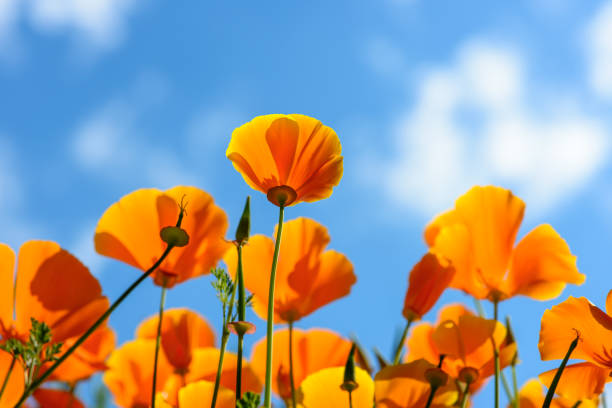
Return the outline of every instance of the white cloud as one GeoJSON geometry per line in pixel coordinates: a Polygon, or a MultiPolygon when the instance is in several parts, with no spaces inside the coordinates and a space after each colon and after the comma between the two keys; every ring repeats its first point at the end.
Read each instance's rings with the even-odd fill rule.
{"type": "Polygon", "coordinates": [[[374,71],[383,76],[392,76],[404,73],[405,72],[407,65],[406,59],[402,51],[396,46],[383,38],[376,38],[369,40],[366,44],[366,49],[365,56],[366,62],[374,71]]]}
{"type": "Polygon", "coordinates": [[[17,23],[20,21],[29,22],[32,28],[45,33],[69,32],[77,43],[84,48],[107,49],[114,47],[120,42],[124,35],[126,20],[139,0],[0,0],[0,50],[4,54],[14,53],[14,45],[18,40],[17,23]]]}
{"type": "Polygon", "coordinates": [[[589,65],[589,82],[594,92],[601,97],[608,99],[612,99],[612,1],[607,1],[597,12],[590,22],[587,27],[585,40],[586,44],[586,49],[589,65]]]}
{"type": "Polygon", "coordinates": [[[78,126],[71,141],[70,150],[75,161],[83,169],[115,182],[155,186],[161,188],[167,188],[180,184],[194,184],[198,178],[188,170],[182,160],[167,146],[162,146],[143,135],[142,125],[144,116],[160,101],[164,98],[164,90],[163,81],[154,76],[146,76],[136,82],[135,86],[124,95],[109,102],[94,112],[78,126]]]}
{"type": "Polygon", "coordinates": [[[415,104],[398,118],[395,132],[396,155],[388,165],[378,165],[385,174],[380,179],[387,180],[385,187],[391,199],[400,206],[410,207],[428,216],[451,206],[455,198],[475,184],[495,183],[509,187],[530,203],[530,209],[541,210],[552,207],[584,186],[607,160],[610,148],[603,123],[560,98],[545,106],[533,106],[534,91],[526,86],[524,59],[518,51],[509,47],[473,41],[460,46],[456,60],[448,66],[433,68],[426,72],[417,90],[415,104]]]}

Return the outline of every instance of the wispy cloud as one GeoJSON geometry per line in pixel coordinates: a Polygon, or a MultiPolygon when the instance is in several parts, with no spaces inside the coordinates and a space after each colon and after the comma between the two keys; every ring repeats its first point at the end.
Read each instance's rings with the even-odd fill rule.
{"type": "Polygon", "coordinates": [[[15,44],[19,41],[18,22],[27,23],[32,28],[42,33],[52,34],[68,32],[76,44],[85,50],[92,51],[108,50],[118,45],[125,35],[127,18],[135,10],[138,0],[31,0],[27,1],[11,0],[1,0],[0,5],[0,50],[2,55],[9,56],[15,53],[15,44]]]}
{"type": "Polygon", "coordinates": [[[529,80],[527,61],[517,48],[474,39],[460,46],[453,62],[426,70],[416,90],[415,103],[397,118],[394,130],[395,154],[391,161],[377,163],[389,199],[401,206],[411,208],[428,216],[451,205],[454,199],[474,184],[496,183],[505,185],[529,201],[532,208],[541,210],[553,207],[585,186],[608,159],[610,149],[603,121],[581,110],[578,101],[569,96],[565,99],[559,95],[540,95],[529,80]]]}
{"type": "Polygon", "coordinates": [[[151,186],[166,188],[179,184],[194,184],[197,177],[188,170],[185,164],[171,148],[171,144],[167,143],[163,145],[157,143],[143,131],[146,114],[165,98],[165,84],[159,77],[147,75],[137,81],[135,86],[126,93],[111,100],[93,112],[78,125],[69,147],[76,164],[82,169],[112,182],[134,185],[151,186]]]}
{"type": "Polygon", "coordinates": [[[603,98],[612,99],[612,1],[607,1],[597,12],[588,25],[586,30],[585,41],[586,50],[589,64],[589,81],[592,88],[597,95],[603,98]]]}

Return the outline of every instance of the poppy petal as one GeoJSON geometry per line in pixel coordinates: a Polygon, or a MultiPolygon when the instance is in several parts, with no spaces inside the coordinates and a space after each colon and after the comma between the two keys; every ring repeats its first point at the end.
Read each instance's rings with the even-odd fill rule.
{"type": "Polygon", "coordinates": [[[509,295],[522,294],[540,300],[548,300],[558,296],[564,288],[566,283],[579,284],[584,282],[585,276],[579,273],[576,266],[576,257],[572,255],[567,244],[550,225],[540,225],[527,234],[519,243],[514,250],[508,281],[509,295]]]}
{"type": "MultiPolygon", "coordinates": [[[[320,370],[310,375],[304,379],[296,393],[298,403],[305,408],[317,408],[326,406],[333,407],[339,407],[348,406],[349,397],[348,392],[341,389],[340,386],[343,382],[344,371],[344,367],[333,367],[320,370]]],[[[374,394],[374,384],[368,372],[356,366],[355,371],[355,379],[359,387],[351,393],[352,408],[371,408],[373,404],[374,394]]]]}
{"type": "MultiPolygon", "coordinates": [[[[574,364],[565,367],[563,374],[555,390],[556,394],[575,402],[579,400],[596,398],[604,391],[604,387],[609,377],[610,370],[587,362],[574,364]]],[[[543,384],[549,387],[558,369],[553,369],[538,375],[543,384]]]]}
{"type": "Polygon", "coordinates": [[[15,269],[15,255],[12,249],[8,246],[4,244],[0,244],[0,336],[3,329],[8,331],[12,325],[13,321],[13,306],[14,298],[13,293],[15,281],[14,277],[15,269]]]}
{"type": "MultiPolygon", "coordinates": [[[[4,391],[0,400],[0,408],[11,408],[18,402],[24,390],[24,371],[22,365],[17,361],[13,366],[10,376],[7,381],[4,391]]],[[[0,350],[0,381],[4,382],[10,368],[13,357],[7,352],[3,350],[0,350]]]]}
{"type": "MultiPolygon", "coordinates": [[[[187,385],[179,391],[179,402],[178,406],[181,408],[198,408],[211,406],[215,383],[214,382],[206,381],[199,381],[187,385]]],[[[230,389],[221,386],[219,389],[215,406],[219,408],[235,408],[236,404],[235,399],[235,393],[230,389]]]]}

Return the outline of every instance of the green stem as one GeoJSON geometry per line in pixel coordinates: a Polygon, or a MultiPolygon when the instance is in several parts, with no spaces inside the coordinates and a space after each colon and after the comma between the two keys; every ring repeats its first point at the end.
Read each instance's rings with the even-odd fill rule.
{"type": "Polygon", "coordinates": [[[474,300],[474,304],[476,308],[478,316],[481,317],[485,317],[485,314],[484,309],[480,300],[474,297],[473,300],[474,300]]]}
{"type": "Polygon", "coordinates": [[[157,380],[157,369],[158,365],[159,351],[161,340],[161,333],[163,318],[164,307],[167,288],[164,285],[161,289],[161,294],[159,308],[158,321],[156,339],[154,358],[154,362],[152,384],[151,408],[155,408],[155,403],[157,380]]]}
{"type": "Polygon", "coordinates": [[[173,245],[168,245],[159,259],[127,289],[91,327],[47,370],[28,387],[24,392],[16,405],[19,408],[29,396],[31,392],[35,389],[53,373],[82,343],[102,324],[133,290],[156,270],[174,247],[173,245]]]}
{"type": "Polygon", "coordinates": [[[430,392],[425,408],[430,408],[431,405],[436,391],[437,391],[438,387],[439,386],[433,386],[432,384],[430,392]]]}
{"type": "Polygon", "coordinates": [[[353,408],[352,399],[352,391],[348,391],[349,408],[353,408]]]}
{"type": "Polygon", "coordinates": [[[582,401],[580,400],[576,402],[572,407],[573,408],[577,408],[581,405],[582,401]]]}
{"type": "Polygon", "coordinates": [[[460,406],[462,408],[466,408],[467,406],[468,397],[469,393],[469,390],[470,382],[466,383],[465,390],[463,394],[460,406]]]}
{"type": "Polygon", "coordinates": [[[512,402],[513,408],[519,408],[519,394],[517,377],[516,372],[516,363],[514,360],[513,363],[511,367],[513,386],[513,397],[512,402]]]}
{"type": "Polygon", "coordinates": [[[602,408],[607,408],[606,393],[604,392],[606,391],[602,392],[601,397],[602,404],[602,408]]]}
{"type": "Polygon", "coordinates": [[[509,400],[513,406],[514,404],[514,399],[508,382],[505,376],[506,375],[501,375],[504,371],[500,372],[500,376],[502,385],[508,398],[508,402],[509,400]]]}
{"type": "MultiPolygon", "coordinates": [[[[226,331],[224,331],[222,335],[220,352],[219,356],[218,367],[215,380],[215,385],[212,398],[211,408],[214,408],[216,405],[220,383],[221,374],[222,370],[224,357],[226,346],[229,336],[226,331]]],[[[227,330],[225,324],[223,330],[227,330]]]]}
{"type": "Polygon", "coordinates": [[[292,408],[297,408],[296,402],[295,385],[294,379],[293,360],[293,321],[289,321],[289,355],[290,383],[292,403],[292,408]]]}
{"type": "Polygon", "coordinates": [[[577,346],[579,339],[578,335],[570,345],[568,350],[557,371],[549,388],[544,402],[542,408],[549,408],[555,393],[556,388],[560,379],[564,369],[572,353],[577,346]]]}
{"type": "MultiPolygon", "coordinates": [[[[497,345],[493,339],[494,355],[495,376],[494,381],[495,381],[494,388],[494,399],[495,397],[494,404],[495,408],[499,408],[499,386],[500,368],[500,364],[499,353],[497,345]]],[[[498,320],[498,302],[493,300],[494,319],[496,323],[498,320]]]]}
{"type": "Polygon", "coordinates": [[[405,340],[412,322],[412,319],[408,319],[398,344],[397,343],[396,349],[394,355],[393,365],[395,365],[399,364],[405,340]]]}
{"type": "Polygon", "coordinates": [[[236,399],[238,402],[241,398],[242,369],[243,351],[243,335],[239,335],[238,338],[237,362],[237,366],[236,389],[236,399]]]}
{"type": "Polygon", "coordinates": [[[5,377],[3,381],[2,386],[0,389],[0,401],[7,385],[16,361],[16,357],[14,354],[13,356],[5,377]]]}
{"type": "Polygon", "coordinates": [[[268,299],[267,328],[266,337],[267,343],[266,356],[266,372],[265,385],[264,404],[265,408],[271,408],[271,389],[272,367],[273,336],[274,316],[274,299],[276,272],[281,241],[284,213],[284,207],[282,204],[279,208],[279,219],[276,237],[275,248],[272,263],[268,299]]]}

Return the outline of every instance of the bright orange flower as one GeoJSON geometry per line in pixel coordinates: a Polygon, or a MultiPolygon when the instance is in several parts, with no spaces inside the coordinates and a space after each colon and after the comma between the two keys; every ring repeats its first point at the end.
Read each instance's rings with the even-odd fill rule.
{"type": "MultiPolygon", "coordinates": [[[[192,356],[194,351],[199,348],[215,346],[215,336],[213,330],[205,319],[197,313],[187,309],[180,308],[166,310],[162,319],[161,342],[162,348],[170,364],[179,372],[187,371],[192,361],[192,356]]],[[[157,333],[158,317],[154,316],[141,323],[136,332],[136,338],[152,339],[156,339],[157,333]]]]}
{"type": "MultiPolygon", "coordinates": [[[[54,242],[44,241],[27,241],[20,249],[15,272],[15,255],[10,247],[0,243],[0,334],[3,340],[14,338],[27,342],[32,318],[45,323],[51,328],[52,342],[61,342],[65,344],[62,350],[67,350],[109,307],[108,299],[102,295],[102,289],[97,280],[81,262],[54,242]]],[[[81,380],[104,368],[104,361],[114,346],[114,333],[104,324],[54,372],[50,379],[69,382],[81,380]]]]}
{"type": "Polygon", "coordinates": [[[541,225],[533,229],[514,247],[515,240],[523,217],[525,205],[521,199],[513,195],[511,191],[491,186],[484,187],[476,186],[457,199],[454,209],[436,217],[425,229],[425,239],[432,252],[451,261],[456,270],[451,286],[462,290],[479,299],[500,301],[516,295],[523,295],[540,300],[552,299],[560,294],[567,283],[582,284],[585,277],[577,271],[575,258],[566,243],[550,225],[541,225]]]}
{"type": "Polygon", "coordinates": [[[311,202],[327,198],[332,194],[332,190],[341,180],[343,169],[343,158],[341,154],[341,144],[334,130],[322,124],[319,120],[303,115],[296,114],[286,115],[275,114],[257,117],[234,130],[226,155],[232,162],[236,170],[241,173],[244,179],[249,186],[266,194],[271,202],[279,206],[280,193],[285,206],[293,205],[303,201],[311,202]]]}
{"type": "MultiPolygon", "coordinates": [[[[305,408],[338,407],[349,407],[348,392],[341,389],[340,385],[343,383],[344,373],[344,367],[330,367],[315,372],[304,379],[296,393],[296,401],[299,406],[305,408]]],[[[374,397],[374,383],[368,372],[356,366],[355,371],[355,380],[359,387],[351,393],[352,408],[372,408],[374,397]]]]}
{"type": "MultiPolygon", "coordinates": [[[[579,401],[596,401],[603,392],[605,384],[609,379],[610,369],[600,367],[591,363],[585,362],[566,366],[555,391],[556,394],[573,404],[579,401]]],[[[548,387],[550,386],[556,373],[557,369],[553,369],[539,375],[539,379],[548,387]]]]}
{"type": "Polygon", "coordinates": [[[606,302],[606,313],[592,304],[585,298],[578,298],[570,297],[565,301],[544,312],[541,323],[539,347],[542,360],[562,359],[567,352],[570,344],[577,336],[581,338],[571,356],[571,358],[585,360],[606,370],[609,375],[612,371],[612,291],[609,291],[606,302]]]}
{"type": "Polygon", "coordinates": [[[144,271],[151,267],[167,246],[160,236],[160,230],[167,226],[175,225],[180,209],[179,205],[183,199],[186,204],[186,214],[181,226],[189,236],[189,244],[184,247],[175,247],[153,275],[156,285],[171,287],[188,279],[209,273],[211,268],[215,266],[227,249],[229,245],[224,239],[228,224],[225,212],[215,204],[211,196],[199,188],[178,186],[164,192],[156,189],[143,189],[135,191],[125,196],[106,210],[98,223],[94,239],[96,251],[101,254],[124,262],[144,271]]]}
{"type": "MultiPolygon", "coordinates": [[[[140,408],[149,407],[151,400],[152,379],[153,373],[153,358],[155,347],[155,341],[146,339],[138,339],[127,343],[114,350],[107,362],[109,367],[102,379],[114,397],[116,405],[125,408],[140,408]]],[[[157,365],[157,376],[156,391],[162,391],[164,385],[174,370],[163,353],[160,353],[157,365]]]]}
{"type": "Polygon", "coordinates": [[[408,321],[418,320],[432,308],[442,293],[448,286],[454,275],[454,268],[450,265],[444,265],[439,260],[435,254],[428,253],[414,266],[409,276],[409,283],[404,302],[403,315],[408,321]]]}
{"type": "MultiPolygon", "coordinates": [[[[424,407],[429,396],[431,388],[430,384],[426,379],[426,371],[437,367],[424,359],[419,359],[406,364],[388,366],[379,371],[375,377],[375,392],[376,408],[424,407]]],[[[453,380],[450,380],[436,391],[431,407],[444,407],[453,405],[458,399],[458,392],[453,380]]]]}
{"type": "MultiPolygon", "coordinates": [[[[356,280],[351,263],[344,255],[333,250],[324,251],[330,240],[326,228],[313,220],[306,218],[298,218],[285,223],[283,227],[283,236],[277,270],[274,316],[275,323],[296,321],[330,302],[347,295],[356,280]]],[[[274,249],[273,239],[260,235],[255,235],[249,239],[249,243],[243,249],[243,258],[245,286],[253,295],[253,309],[259,317],[266,320],[270,272],[274,249]]],[[[234,248],[226,252],[224,260],[232,277],[236,275],[237,255],[234,248]]]]}
{"type": "MultiPolygon", "coordinates": [[[[5,387],[4,391],[0,400],[0,408],[13,408],[20,398],[24,390],[24,371],[20,363],[15,362],[5,387]]],[[[13,358],[8,352],[0,349],[0,387],[1,387],[9,373],[10,366],[13,358]]]]}
{"type": "MultiPolygon", "coordinates": [[[[293,328],[293,358],[294,380],[295,387],[298,388],[304,379],[310,375],[324,368],[344,366],[350,351],[352,343],[330,330],[318,329],[312,329],[305,331],[293,328]]],[[[291,393],[289,373],[289,329],[282,329],[274,332],[274,345],[272,363],[272,390],[286,400],[291,397],[291,393]]],[[[265,378],[266,354],[266,339],[263,338],[253,346],[251,359],[252,365],[261,378],[265,378]]]]}
{"type": "MultiPolygon", "coordinates": [[[[163,394],[159,392],[156,396],[156,406],[163,408],[195,408],[210,407],[212,404],[212,398],[214,390],[214,382],[206,381],[197,381],[181,388],[178,392],[178,398],[176,404],[171,404],[167,401],[163,399],[163,394]]],[[[235,393],[231,390],[224,387],[220,387],[218,393],[215,408],[235,408],[235,393]]]]}
{"type": "Polygon", "coordinates": [[[414,327],[407,342],[409,352],[405,361],[411,361],[422,358],[433,364],[438,364],[441,354],[445,355],[443,362],[442,369],[453,378],[460,378],[462,370],[475,372],[477,378],[470,386],[470,393],[473,393],[483,385],[485,380],[494,374],[494,352],[492,338],[498,346],[500,357],[500,368],[509,365],[516,351],[516,344],[506,344],[507,331],[501,323],[475,316],[461,305],[452,305],[442,309],[436,327],[428,323],[423,323],[414,327]]]}
{"type": "MultiPolygon", "coordinates": [[[[524,384],[519,393],[519,408],[541,408],[545,399],[545,395],[543,386],[537,379],[533,379],[524,384]]],[[[574,408],[577,400],[572,401],[561,397],[555,397],[552,401],[551,408],[574,408]]],[[[599,404],[597,400],[581,399],[580,408],[597,408],[599,404]]],[[[510,408],[511,404],[507,406],[510,408]]]]}

